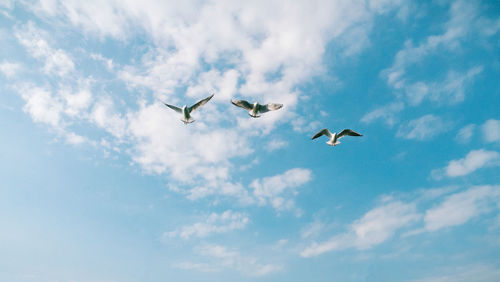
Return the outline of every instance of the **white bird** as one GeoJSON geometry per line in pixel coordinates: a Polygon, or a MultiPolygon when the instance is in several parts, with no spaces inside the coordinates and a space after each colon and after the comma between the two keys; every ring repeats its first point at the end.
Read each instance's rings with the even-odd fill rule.
{"type": "Polygon", "coordinates": [[[339,139],[345,136],[364,136],[354,131],[349,129],[345,129],[339,133],[340,134],[334,133],[332,134],[329,130],[325,128],[320,131],[313,136],[312,139],[315,139],[323,135],[325,135],[330,138],[329,139],[326,143],[331,146],[335,146],[339,144],[340,144],[339,139]]]}
{"type": "Polygon", "coordinates": [[[250,116],[256,118],[260,117],[259,113],[265,113],[269,111],[277,110],[283,107],[283,104],[270,103],[265,105],[262,105],[257,102],[253,103],[255,104],[250,104],[250,103],[244,100],[231,100],[231,103],[235,105],[248,111],[250,116]]]}
{"type": "Polygon", "coordinates": [[[185,105],[181,108],[165,103],[164,104],[175,111],[182,114],[182,117],[181,121],[185,123],[186,124],[191,123],[195,121],[191,116],[190,114],[198,109],[203,105],[207,103],[214,95],[213,93],[212,95],[204,99],[199,101],[190,107],[188,107],[185,105]]]}

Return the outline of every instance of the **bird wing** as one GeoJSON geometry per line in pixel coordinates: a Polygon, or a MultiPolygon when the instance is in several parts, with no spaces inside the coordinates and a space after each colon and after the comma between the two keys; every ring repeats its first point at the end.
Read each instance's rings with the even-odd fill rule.
{"type": "Polygon", "coordinates": [[[313,136],[312,139],[315,139],[323,135],[325,135],[330,138],[332,137],[332,135],[330,131],[326,128],[321,130],[313,136]]]}
{"type": "Polygon", "coordinates": [[[253,105],[248,102],[244,100],[231,100],[231,103],[234,105],[242,108],[249,111],[252,110],[253,106],[253,105]]]}
{"type": "Polygon", "coordinates": [[[193,106],[189,107],[189,111],[190,113],[195,111],[203,105],[207,103],[214,95],[213,93],[212,95],[204,99],[199,101],[195,104],[193,106]]]}
{"type": "Polygon", "coordinates": [[[352,130],[348,129],[344,129],[343,131],[339,133],[337,139],[341,138],[345,136],[362,136],[362,135],[352,130]]]}
{"type": "Polygon", "coordinates": [[[259,105],[258,111],[262,113],[264,113],[270,111],[277,110],[283,107],[283,104],[271,103],[264,105],[259,105]]]}
{"type": "Polygon", "coordinates": [[[182,113],[182,110],[181,109],[177,107],[163,102],[163,104],[170,108],[179,113],[182,113]]]}

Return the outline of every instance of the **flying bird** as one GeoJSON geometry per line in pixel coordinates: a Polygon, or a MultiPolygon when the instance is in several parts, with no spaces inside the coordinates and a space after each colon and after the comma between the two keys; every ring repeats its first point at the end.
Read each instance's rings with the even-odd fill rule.
{"type": "Polygon", "coordinates": [[[345,136],[364,136],[350,129],[345,129],[339,133],[334,133],[332,134],[329,130],[325,128],[320,131],[313,136],[312,139],[315,139],[323,135],[326,135],[329,139],[326,143],[331,146],[335,146],[339,144],[340,144],[339,139],[345,136]]]}
{"type": "Polygon", "coordinates": [[[250,116],[256,118],[260,117],[259,113],[265,113],[269,111],[277,110],[283,107],[283,104],[270,103],[265,105],[262,105],[257,102],[253,103],[255,104],[250,104],[250,103],[244,100],[231,100],[231,103],[235,105],[248,111],[250,116]]]}
{"type": "Polygon", "coordinates": [[[191,123],[195,121],[191,116],[190,114],[198,109],[209,101],[214,95],[213,93],[212,95],[206,98],[199,101],[190,107],[188,107],[185,105],[181,108],[165,103],[163,103],[163,104],[177,112],[182,114],[182,119],[180,120],[186,124],[191,123]]]}

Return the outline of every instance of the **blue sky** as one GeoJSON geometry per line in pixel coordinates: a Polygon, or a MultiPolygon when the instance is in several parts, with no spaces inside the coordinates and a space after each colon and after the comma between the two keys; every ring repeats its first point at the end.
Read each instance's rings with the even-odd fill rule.
{"type": "Polygon", "coordinates": [[[494,1],[315,1],[183,1],[9,1],[0,1],[0,143],[0,281],[498,281],[500,277],[500,60],[500,5],[494,1]],[[255,119],[230,104],[230,99],[284,103],[284,107],[255,119]],[[214,98],[193,115],[196,122],[185,126],[178,115],[159,101],[188,106],[214,92],[214,98]],[[348,127],[365,135],[360,138],[344,138],[338,148],[325,145],[326,138],[310,141],[311,136],[324,127],[336,132],[348,127]]]}

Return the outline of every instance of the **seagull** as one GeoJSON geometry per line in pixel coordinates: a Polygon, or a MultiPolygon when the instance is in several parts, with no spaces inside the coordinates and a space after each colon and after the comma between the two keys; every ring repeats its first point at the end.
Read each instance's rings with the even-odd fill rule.
{"type": "Polygon", "coordinates": [[[339,134],[335,133],[332,134],[329,130],[325,128],[320,131],[313,136],[312,139],[315,139],[323,135],[325,135],[330,138],[329,139],[326,143],[331,146],[335,146],[341,143],[337,140],[347,135],[348,136],[364,136],[350,129],[345,129],[341,132],[339,134]]]}
{"type": "Polygon", "coordinates": [[[269,111],[277,110],[283,107],[283,104],[270,103],[265,105],[262,105],[257,102],[253,103],[255,104],[250,104],[250,103],[244,100],[231,100],[231,103],[235,105],[248,111],[250,116],[256,118],[260,117],[259,113],[265,113],[269,111]]]}
{"type": "Polygon", "coordinates": [[[213,93],[212,95],[206,98],[199,101],[190,107],[188,107],[185,105],[181,108],[165,103],[163,103],[163,104],[177,112],[182,114],[182,119],[180,120],[186,124],[191,123],[195,121],[191,116],[190,114],[198,109],[203,105],[209,101],[214,95],[213,93]]]}

